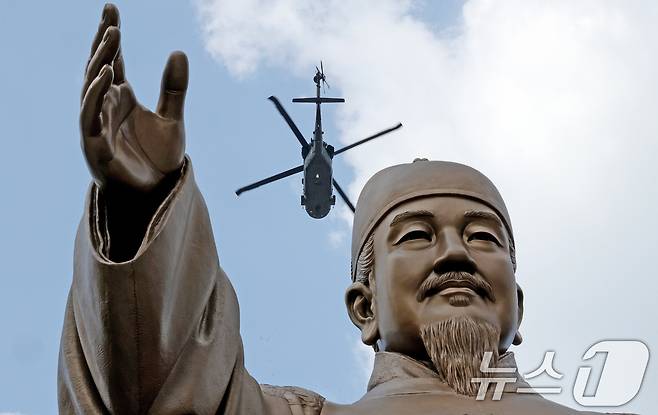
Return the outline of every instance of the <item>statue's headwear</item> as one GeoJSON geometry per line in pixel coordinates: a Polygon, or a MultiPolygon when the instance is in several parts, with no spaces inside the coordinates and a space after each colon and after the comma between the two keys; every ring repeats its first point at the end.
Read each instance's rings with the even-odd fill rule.
{"type": "Polygon", "coordinates": [[[510,218],[502,197],[492,182],[478,170],[462,164],[444,161],[429,161],[425,159],[417,159],[411,163],[396,165],[381,170],[368,180],[358,199],[353,223],[351,268],[352,280],[356,279],[357,260],[367,239],[385,215],[399,204],[413,199],[431,196],[457,196],[476,200],[488,206],[498,214],[505,226],[513,245],[513,236],[510,218]]]}

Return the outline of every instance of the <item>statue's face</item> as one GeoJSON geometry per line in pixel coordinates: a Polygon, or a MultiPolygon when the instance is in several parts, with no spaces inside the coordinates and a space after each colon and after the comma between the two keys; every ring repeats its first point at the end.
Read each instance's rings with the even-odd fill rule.
{"type": "Polygon", "coordinates": [[[374,233],[374,249],[375,253],[373,307],[379,333],[380,350],[399,352],[418,358],[426,358],[426,352],[420,337],[420,328],[455,316],[468,316],[491,323],[500,329],[499,352],[503,352],[511,345],[520,322],[522,295],[516,284],[507,231],[495,212],[487,206],[474,200],[449,196],[434,196],[409,201],[392,210],[379,224],[374,233]],[[441,286],[429,291],[422,291],[423,283],[451,271],[469,272],[477,280],[484,282],[473,289],[473,285],[466,282],[448,284],[449,288],[441,286]]]}

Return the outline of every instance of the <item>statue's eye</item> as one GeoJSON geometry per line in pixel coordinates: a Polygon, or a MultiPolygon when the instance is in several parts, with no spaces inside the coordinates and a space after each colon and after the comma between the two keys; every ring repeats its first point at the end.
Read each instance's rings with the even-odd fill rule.
{"type": "Polygon", "coordinates": [[[426,231],[417,229],[419,230],[413,230],[407,233],[400,238],[396,244],[399,244],[407,241],[418,240],[425,240],[431,242],[432,238],[431,234],[426,231]]]}
{"type": "Polygon", "coordinates": [[[482,231],[477,231],[479,232],[475,232],[468,237],[468,241],[470,242],[475,240],[492,242],[493,243],[499,246],[501,246],[501,245],[497,238],[492,234],[488,232],[482,231]]]}

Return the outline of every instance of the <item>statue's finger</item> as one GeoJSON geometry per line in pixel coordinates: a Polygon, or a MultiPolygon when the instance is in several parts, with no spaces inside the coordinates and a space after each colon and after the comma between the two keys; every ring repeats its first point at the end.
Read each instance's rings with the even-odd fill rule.
{"type": "Polygon", "coordinates": [[[94,79],[97,77],[100,70],[104,65],[112,64],[119,51],[120,45],[120,30],[115,26],[110,26],[107,29],[103,38],[94,55],[89,63],[83,84],[82,97],[86,94],[87,89],[94,79]]]}
{"type": "Polygon", "coordinates": [[[105,65],[101,70],[98,76],[93,81],[89,87],[83,99],[81,108],[80,119],[80,126],[82,135],[84,139],[98,136],[102,129],[101,113],[104,97],[112,83],[113,75],[113,71],[111,65],[105,65]]]}
{"type": "Polygon", "coordinates": [[[179,120],[183,119],[184,111],[184,104],[189,78],[189,67],[188,60],[185,54],[179,50],[170,55],[163,73],[160,96],[156,112],[162,117],[179,120]]]}
{"type": "Polygon", "coordinates": [[[106,3],[103,9],[102,17],[92,44],[88,61],[87,62],[87,68],[90,62],[103,39],[103,38],[108,27],[113,26],[120,27],[120,21],[119,12],[116,6],[110,3],[106,3]]]}
{"type": "Polygon", "coordinates": [[[120,47],[112,64],[114,72],[114,78],[113,83],[116,85],[121,85],[125,80],[125,73],[124,62],[121,50],[120,47]]]}

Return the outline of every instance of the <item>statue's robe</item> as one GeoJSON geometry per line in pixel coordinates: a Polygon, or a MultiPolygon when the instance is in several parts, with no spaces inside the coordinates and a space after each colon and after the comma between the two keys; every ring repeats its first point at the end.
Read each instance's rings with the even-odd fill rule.
{"type": "Polygon", "coordinates": [[[108,256],[110,242],[103,200],[95,186],[91,187],[75,242],[74,276],[66,308],[59,358],[58,391],[60,414],[215,414],[248,415],[429,414],[492,414],[516,415],[570,414],[575,412],[534,395],[504,394],[502,400],[477,402],[472,398],[458,395],[438,379],[436,373],[424,364],[394,353],[378,353],[368,391],[362,399],[351,405],[339,405],[327,402],[319,395],[300,388],[259,385],[245,369],[240,335],[238,302],[231,284],[219,264],[206,206],[198,189],[188,160],[178,183],[156,212],[138,251],[132,261],[113,263],[108,256]]]}

